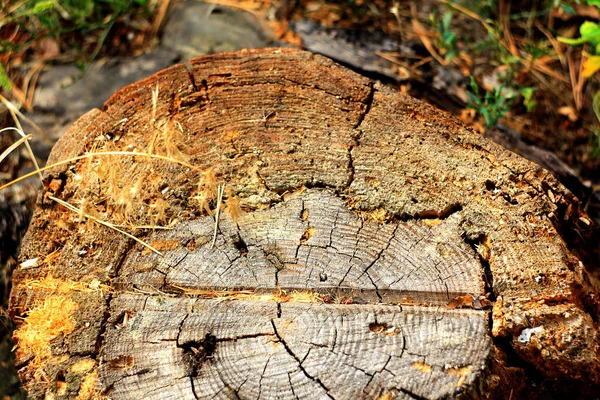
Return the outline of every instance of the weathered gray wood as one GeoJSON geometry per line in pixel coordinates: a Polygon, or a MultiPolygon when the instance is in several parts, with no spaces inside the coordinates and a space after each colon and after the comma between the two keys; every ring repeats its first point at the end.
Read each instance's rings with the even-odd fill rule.
{"type": "Polygon", "coordinates": [[[377,398],[390,394],[397,398],[410,398],[414,396],[436,398],[447,393],[449,388],[459,388],[472,384],[477,375],[471,372],[485,368],[489,345],[485,313],[472,310],[448,310],[437,308],[360,305],[283,304],[279,307],[271,302],[244,302],[211,300],[167,299],[161,304],[151,303],[133,310],[131,304],[143,304],[147,297],[142,295],[120,295],[113,302],[116,307],[123,306],[132,314],[126,324],[108,328],[105,343],[106,356],[100,368],[100,374],[111,395],[116,398],[252,398],[377,398]],[[385,327],[381,333],[377,327],[385,327]]]}
{"type": "Polygon", "coordinates": [[[456,218],[449,218],[437,226],[429,227],[420,221],[411,221],[395,224],[383,224],[362,220],[354,213],[346,208],[344,202],[329,191],[311,189],[290,196],[287,200],[268,209],[244,215],[234,224],[226,214],[220,224],[220,231],[215,247],[211,246],[215,219],[206,217],[180,224],[177,230],[158,231],[148,237],[149,243],[169,244],[171,248],[161,256],[140,247],[125,259],[116,282],[147,290],[154,288],[171,291],[175,288],[225,289],[229,288],[250,289],[315,290],[336,295],[344,293],[350,297],[360,297],[363,301],[391,303],[410,302],[444,305],[457,296],[471,295],[476,299],[485,296],[483,271],[472,250],[460,237],[456,218]],[[194,249],[190,250],[185,244],[195,240],[194,249]]]}
{"type": "Polygon", "coordinates": [[[506,352],[533,365],[546,378],[586,382],[587,390],[600,383],[594,292],[599,288],[596,265],[583,265],[568,249],[562,232],[578,227],[586,217],[576,199],[544,170],[503,149],[428,106],[369,81],[319,56],[293,50],[274,49],[218,54],[191,60],[191,71],[178,65],[117,92],[102,109],[85,114],[56,146],[50,161],[101,150],[169,152],[166,138],[157,138],[169,123],[182,155],[198,169],[141,157],[103,158],[105,164],[84,160],[53,169],[23,246],[21,261],[39,259],[16,270],[11,312],[22,316],[56,293],[79,306],[69,318],[75,330],[51,340],[51,355],[36,363],[29,348],[21,346],[18,354],[21,376],[32,397],[74,397],[82,393],[113,398],[378,398],[420,398],[509,396],[516,375],[504,366],[506,352]],[[222,213],[213,248],[214,219],[197,204],[198,184],[209,170],[239,198],[246,213],[235,220],[222,213]],[[130,219],[139,225],[171,222],[173,230],[134,230],[135,235],[162,250],[162,257],[117,232],[80,220],[80,216],[56,204],[49,195],[77,205],[87,204],[91,211],[116,225],[130,219]],[[124,217],[117,193],[139,183],[135,206],[124,217]],[[37,283],[49,277],[71,285],[63,292],[37,283]],[[98,176],[105,166],[119,172],[115,185],[98,176]],[[155,214],[157,199],[169,205],[159,219],[155,214]],[[158,91],[155,111],[151,94],[158,91]]]}

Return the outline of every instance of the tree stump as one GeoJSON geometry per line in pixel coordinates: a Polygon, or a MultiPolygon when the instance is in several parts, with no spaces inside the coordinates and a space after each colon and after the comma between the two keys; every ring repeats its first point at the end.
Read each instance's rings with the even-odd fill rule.
{"type": "Polygon", "coordinates": [[[534,369],[546,378],[584,383],[587,389],[600,382],[596,318],[597,272],[576,258],[568,232],[589,225],[577,200],[545,170],[499,147],[440,111],[352,72],[323,57],[291,49],[264,49],[204,56],[170,68],[116,92],[101,110],[92,110],[77,121],[55,147],[48,163],[77,158],[46,171],[46,185],[24,242],[11,296],[11,314],[23,317],[15,334],[21,379],[32,398],[197,399],[423,398],[517,396],[520,386],[517,368],[534,369]]]}

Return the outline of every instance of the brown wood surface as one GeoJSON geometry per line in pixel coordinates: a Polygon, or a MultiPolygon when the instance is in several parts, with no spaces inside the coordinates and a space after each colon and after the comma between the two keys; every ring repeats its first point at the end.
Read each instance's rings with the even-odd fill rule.
{"type": "Polygon", "coordinates": [[[47,184],[23,244],[20,262],[34,259],[16,270],[10,312],[26,317],[52,296],[76,304],[66,319],[74,328],[51,339],[51,354],[39,359],[22,344],[17,353],[21,377],[32,398],[240,398],[244,399],[299,398],[420,398],[508,396],[519,392],[518,369],[526,365],[549,379],[576,381],[586,390],[600,384],[595,297],[599,285],[596,266],[580,263],[564,234],[587,224],[578,201],[546,171],[469,130],[444,113],[358,75],[321,56],[289,49],[264,49],[204,56],[168,69],[116,92],[102,110],[92,110],[75,123],[54,149],[49,163],[99,150],[146,151],[184,158],[198,169],[154,159],[110,156],[92,163],[89,158],[54,168],[46,174],[47,184]],[[244,214],[221,213],[214,247],[215,216],[207,215],[196,202],[198,184],[210,170],[228,190],[227,200],[239,195],[244,214]],[[88,221],[53,201],[52,197],[80,206],[111,222],[161,223],[173,229],[128,229],[163,253],[157,254],[120,233],[88,221]],[[122,192],[139,185],[135,207],[126,208],[122,192]],[[175,151],[161,132],[167,130],[178,138],[175,151]],[[158,198],[169,204],[162,216],[157,213],[158,198]],[[158,89],[158,104],[153,112],[152,91],[158,89]],[[119,183],[112,185],[99,171],[119,183]]]}

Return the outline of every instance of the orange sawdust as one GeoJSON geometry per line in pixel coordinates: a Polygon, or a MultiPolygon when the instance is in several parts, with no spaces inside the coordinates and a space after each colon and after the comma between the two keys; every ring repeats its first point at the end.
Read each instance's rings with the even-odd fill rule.
{"type": "Polygon", "coordinates": [[[93,279],[88,282],[79,282],[71,280],[66,280],[55,278],[50,274],[43,278],[30,280],[24,279],[22,285],[25,287],[39,291],[51,291],[56,294],[65,294],[73,292],[86,292],[105,291],[109,290],[109,286],[103,284],[97,279],[93,279]]]}
{"type": "Polygon", "coordinates": [[[300,239],[300,242],[303,243],[309,240],[313,235],[316,230],[316,228],[314,227],[308,227],[300,239]]]}
{"type": "Polygon", "coordinates": [[[263,302],[273,301],[279,303],[315,303],[320,304],[333,302],[327,295],[313,291],[305,290],[294,290],[289,293],[287,291],[279,289],[271,292],[258,292],[250,290],[221,290],[199,289],[194,289],[176,286],[172,286],[182,291],[186,294],[201,297],[226,301],[231,300],[237,300],[263,302]]]}
{"type": "Polygon", "coordinates": [[[42,362],[53,354],[49,343],[58,336],[70,334],[75,329],[75,323],[72,316],[78,307],[77,303],[65,296],[53,295],[45,298],[44,303],[29,311],[22,323],[14,333],[13,336],[17,341],[18,353],[31,354],[33,357],[29,365],[35,368],[41,366],[42,362]]]}
{"type": "Polygon", "coordinates": [[[92,369],[96,365],[96,361],[90,358],[86,358],[81,360],[70,366],[69,371],[75,373],[80,373],[88,371],[92,369]]]}
{"type": "Polygon", "coordinates": [[[474,301],[475,299],[470,295],[467,295],[463,296],[458,296],[454,298],[448,303],[447,307],[450,309],[471,308],[475,308],[474,301]]]}
{"type": "Polygon", "coordinates": [[[83,378],[76,400],[106,399],[106,397],[99,394],[95,389],[96,383],[98,379],[98,374],[97,370],[95,370],[88,374],[83,378]]]}
{"type": "Polygon", "coordinates": [[[456,375],[459,377],[457,382],[456,385],[458,387],[462,386],[462,385],[466,379],[473,371],[473,367],[471,366],[465,366],[467,367],[462,367],[450,368],[446,369],[446,373],[452,375],[456,375]]]}
{"type": "Polygon", "coordinates": [[[381,208],[377,208],[377,209],[369,211],[356,211],[359,216],[363,221],[368,220],[373,221],[377,223],[384,223],[390,221],[391,217],[385,209],[381,208]]]}
{"type": "Polygon", "coordinates": [[[427,373],[431,373],[432,372],[432,368],[431,365],[419,362],[413,362],[412,365],[412,367],[419,371],[427,373]]]}
{"type": "MultiPolygon", "coordinates": [[[[154,248],[159,251],[171,251],[183,246],[182,245],[181,241],[177,240],[155,240],[148,243],[154,248]]],[[[149,254],[153,251],[148,248],[144,248],[142,251],[142,254],[149,254]]]]}

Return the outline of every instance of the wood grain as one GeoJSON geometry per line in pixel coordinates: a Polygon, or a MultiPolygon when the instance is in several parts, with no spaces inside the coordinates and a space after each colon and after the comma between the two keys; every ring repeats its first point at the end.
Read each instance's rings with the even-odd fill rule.
{"type": "MultiPolygon", "coordinates": [[[[140,205],[128,213],[141,221],[160,200],[169,203],[163,222],[170,222],[172,230],[134,230],[135,234],[161,251],[161,256],[116,232],[88,223],[43,195],[23,245],[21,261],[39,258],[37,265],[16,269],[10,311],[23,316],[54,291],[30,282],[48,277],[87,284],[90,289],[63,293],[78,304],[74,332],[51,341],[52,357],[34,366],[26,348],[17,352],[22,378],[32,398],[83,396],[86,382],[93,382],[92,396],[115,398],[336,398],[426,398],[508,396],[518,379],[506,357],[506,352],[550,379],[583,382],[583,390],[592,390],[600,381],[596,319],[597,265],[584,265],[565,244],[564,231],[577,228],[585,216],[577,199],[543,169],[503,149],[439,111],[360,76],[320,56],[289,49],[261,49],[193,58],[189,67],[175,66],[116,92],[102,110],[93,110],[80,119],[53,150],[52,161],[93,151],[99,143],[121,151],[146,151],[166,125],[182,134],[179,149],[194,168],[135,157],[110,161],[119,167],[121,189],[141,179],[140,205]],[[244,213],[234,220],[226,213],[220,218],[214,247],[212,241],[216,221],[196,204],[198,183],[209,169],[241,202],[244,213]],[[93,360],[89,371],[74,367],[83,359],[93,360]],[[152,91],[159,90],[154,114],[152,91]]],[[[83,160],[53,169],[47,176],[49,193],[77,205],[90,197],[98,213],[115,219],[116,200],[102,196],[102,184],[90,191],[90,164],[83,160]]]]}

